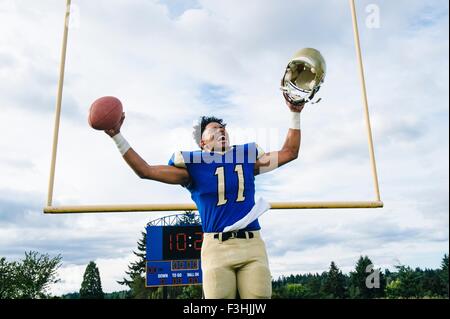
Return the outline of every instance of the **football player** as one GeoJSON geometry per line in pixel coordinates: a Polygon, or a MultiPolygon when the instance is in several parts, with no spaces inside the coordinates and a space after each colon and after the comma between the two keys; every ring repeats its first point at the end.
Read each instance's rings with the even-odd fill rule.
{"type": "Polygon", "coordinates": [[[310,101],[322,83],[325,66],[315,63],[324,60],[317,59],[316,52],[302,50],[289,64],[282,82],[283,95],[291,112],[292,118],[285,141],[280,150],[266,153],[255,143],[240,145],[230,145],[226,124],[220,118],[203,116],[194,128],[194,137],[200,149],[196,151],[176,152],[170,159],[168,165],[150,165],[131,147],[119,131],[126,116],[123,114],[120,123],[114,128],[105,132],[112,137],[126,162],[140,178],[171,184],[182,185],[190,192],[200,214],[204,236],[201,253],[203,280],[203,290],[206,298],[235,298],[238,292],[241,299],[270,298],[272,292],[271,277],[265,244],[260,234],[259,216],[270,208],[268,203],[261,199],[255,203],[255,176],[272,170],[295,160],[299,154],[301,137],[300,122],[300,114],[306,102],[310,101]],[[308,93],[307,97],[300,97],[299,92],[308,93]]]}

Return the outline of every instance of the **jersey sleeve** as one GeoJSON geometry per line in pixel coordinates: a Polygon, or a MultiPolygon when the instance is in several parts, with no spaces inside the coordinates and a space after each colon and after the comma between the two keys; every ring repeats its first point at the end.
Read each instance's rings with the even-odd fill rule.
{"type": "Polygon", "coordinates": [[[265,152],[259,145],[255,143],[257,152],[257,159],[260,159],[263,155],[264,157],[265,152]]]}
{"type": "MultiPolygon", "coordinates": [[[[180,151],[178,151],[174,153],[173,154],[168,162],[168,165],[180,168],[188,168],[182,152],[180,151]]],[[[194,184],[192,179],[192,175],[190,174],[191,175],[191,179],[189,183],[186,185],[182,185],[182,187],[186,188],[190,191],[194,184]]]]}
{"type": "Polygon", "coordinates": [[[168,163],[168,165],[177,167],[182,168],[187,168],[182,152],[178,151],[173,154],[168,163]]]}
{"type": "Polygon", "coordinates": [[[249,163],[256,163],[256,161],[260,159],[265,153],[263,149],[257,144],[254,142],[246,144],[245,143],[244,147],[246,151],[246,156],[249,163]]]}

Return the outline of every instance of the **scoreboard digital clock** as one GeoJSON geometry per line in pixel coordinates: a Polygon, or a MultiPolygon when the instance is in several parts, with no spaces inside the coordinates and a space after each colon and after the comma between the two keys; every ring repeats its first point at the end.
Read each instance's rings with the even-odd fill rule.
{"type": "Polygon", "coordinates": [[[200,225],[188,225],[186,226],[147,226],[146,247],[146,286],[149,287],[175,285],[188,285],[201,283],[201,263],[200,258],[203,235],[202,229],[200,225]]]}

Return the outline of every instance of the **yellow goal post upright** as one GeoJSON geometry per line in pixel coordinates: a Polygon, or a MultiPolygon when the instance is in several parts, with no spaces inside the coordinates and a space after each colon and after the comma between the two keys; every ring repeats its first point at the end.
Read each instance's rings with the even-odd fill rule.
{"type": "MultiPolygon", "coordinates": [[[[53,200],[56,160],[61,110],[65,68],[69,22],[70,16],[71,0],[66,0],[66,10],[65,14],[59,78],[57,96],[54,127],[53,141],[47,203],[43,210],[47,214],[80,213],[101,213],[124,212],[171,211],[185,211],[198,210],[194,204],[175,203],[173,204],[155,204],[97,205],[57,206],[52,205],[53,200]]],[[[370,160],[375,193],[375,200],[361,201],[347,201],[283,202],[274,202],[270,203],[271,209],[340,209],[363,208],[382,208],[383,206],[380,195],[373,141],[369,113],[368,102],[363,63],[362,58],[355,3],[355,0],[349,0],[353,25],[353,29],[357,61],[359,70],[359,75],[361,87],[364,112],[368,141],[370,160]]]]}

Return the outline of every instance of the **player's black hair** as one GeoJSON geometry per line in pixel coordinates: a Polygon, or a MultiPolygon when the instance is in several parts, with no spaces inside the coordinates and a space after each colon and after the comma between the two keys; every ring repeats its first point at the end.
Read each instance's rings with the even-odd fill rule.
{"type": "Polygon", "coordinates": [[[213,122],[217,123],[223,126],[226,126],[226,123],[223,122],[223,119],[217,118],[213,116],[202,116],[201,118],[200,116],[198,123],[192,128],[194,129],[193,133],[193,137],[197,144],[201,147],[200,143],[202,135],[207,125],[213,122]]]}

